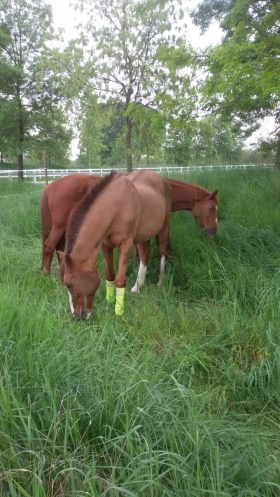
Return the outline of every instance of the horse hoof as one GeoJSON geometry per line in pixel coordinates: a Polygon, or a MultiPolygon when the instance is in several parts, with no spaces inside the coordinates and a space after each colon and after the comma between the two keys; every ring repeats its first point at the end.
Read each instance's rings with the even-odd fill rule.
{"type": "Polygon", "coordinates": [[[137,289],[133,287],[131,290],[131,293],[134,294],[140,294],[140,290],[137,289]]]}

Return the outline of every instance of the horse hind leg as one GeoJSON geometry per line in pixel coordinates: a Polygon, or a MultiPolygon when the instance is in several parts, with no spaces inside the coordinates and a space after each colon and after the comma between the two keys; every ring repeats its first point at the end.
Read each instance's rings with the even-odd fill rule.
{"type": "Polygon", "coordinates": [[[166,234],[166,229],[165,229],[160,233],[158,234],[156,238],[157,238],[158,249],[160,260],[160,270],[159,279],[157,285],[158,288],[160,288],[164,279],[165,275],[165,269],[167,257],[167,254],[170,249],[168,230],[166,234]]]}
{"type": "Polygon", "coordinates": [[[48,237],[43,243],[42,266],[42,273],[45,275],[49,275],[53,258],[53,254],[55,250],[64,250],[65,244],[65,236],[64,229],[52,228],[48,237]]]}
{"type": "Polygon", "coordinates": [[[49,250],[44,244],[43,248],[42,261],[42,274],[45,275],[49,275],[53,257],[53,251],[55,250],[49,250]]]}
{"type": "Polygon", "coordinates": [[[137,248],[139,253],[140,261],[138,273],[136,281],[134,286],[132,287],[131,292],[137,294],[139,294],[141,289],[144,284],[146,275],[150,251],[150,240],[145,242],[137,245],[137,248]]]}

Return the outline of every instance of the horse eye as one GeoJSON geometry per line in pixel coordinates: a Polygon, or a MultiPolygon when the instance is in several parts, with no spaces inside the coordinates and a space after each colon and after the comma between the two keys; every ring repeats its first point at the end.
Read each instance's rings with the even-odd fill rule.
{"type": "Polygon", "coordinates": [[[68,288],[72,287],[72,284],[68,283],[70,284],[66,284],[64,285],[68,288]]]}
{"type": "Polygon", "coordinates": [[[214,206],[210,206],[209,208],[211,211],[215,210],[215,207],[214,206]]]}

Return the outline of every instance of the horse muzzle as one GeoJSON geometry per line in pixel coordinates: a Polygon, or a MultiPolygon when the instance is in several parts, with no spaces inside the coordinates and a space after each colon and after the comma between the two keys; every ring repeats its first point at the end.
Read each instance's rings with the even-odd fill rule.
{"type": "Polygon", "coordinates": [[[91,316],[92,312],[85,308],[82,308],[79,313],[77,313],[73,312],[73,317],[76,321],[83,320],[88,320],[91,316]]]}
{"type": "Polygon", "coordinates": [[[217,231],[217,228],[211,228],[207,229],[207,227],[204,231],[204,235],[207,237],[211,238],[214,237],[217,231]]]}

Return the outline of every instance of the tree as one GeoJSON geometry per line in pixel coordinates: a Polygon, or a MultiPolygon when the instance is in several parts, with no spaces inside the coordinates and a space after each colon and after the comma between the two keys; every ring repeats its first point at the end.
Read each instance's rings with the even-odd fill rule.
{"type": "Polygon", "coordinates": [[[28,158],[34,158],[38,161],[42,160],[43,151],[46,152],[48,167],[69,162],[69,144],[73,136],[73,133],[71,129],[67,129],[66,119],[60,109],[57,109],[50,114],[45,114],[42,118],[42,123],[39,122],[38,116],[36,116],[36,125],[37,131],[36,136],[28,136],[26,140],[26,149],[28,158]]]}
{"type": "Polygon", "coordinates": [[[95,167],[101,164],[101,152],[106,148],[102,141],[102,127],[105,121],[103,106],[97,102],[96,96],[91,93],[84,95],[80,100],[80,112],[78,120],[78,126],[80,134],[79,145],[80,153],[78,159],[79,163],[86,164],[87,167],[95,167]]]}
{"type": "Polygon", "coordinates": [[[106,100],[108,95],[123,103],[126,126],[125,146],[126,150],[127,172],[132,171],[132,138],[133,122],[129,110],[131,103],[136,103],[154,110],[158,108],[155,97],[160,76],[165,74],[156,56],[158,48],[163,42],[173,44],[170,32],[177,25],[176,18],[180,16],[179,10],[180,0],[78,0],[82,9],[89,5],[89,21],[86,26],[88,34],[92,35],[94,46],[91,50],[92,60],[96,76],[94,80],[95,86],[99,91],[99,96],[106,100]]]}
{"type": "Polygon", "coordinates": [[[204,88],[204,103],[207,108],[231,117],[236,125],[242,128],[249,136],[259,125],[261,119],[267,116],[273,116],[275,120],[275,135],[277,144],[276,157],[276,166],[280,169],[280,114],[279,91],[280,55],[280,4],[278,0],[204,0],[192,14],[195,23],[205,30],[213,19],[218,20],[224,33],[224,39],[220,45],[208,50],[205,62],[210,71],[210,75],[207,79],[204,88]]]}
{"type": "Polygon", "coordinates": [[[207,164],[231,162],[233,158],[237,160],[241,152],[241,145],[240,138],[236,131],[230,122],[226,121],[219,116],[210,116],[200,120],[190,122],[186,122],[184,126],[171,128],[169,132],[165,147],[165,155],[168,161],[180,165],[193,164],[207,164]]]}
{"type": "Polygon", "coordinates": [[[59,97],[57,90],[58,86],[58,76],[50,72],[43,62],[43,55],[48,51],[47,42],[53,39],[52,18],[51,7],[40,0],[0,0],[0,124],[2,133],[6,138],[5,149],[16,152],[18,159],[19,180],[23,180],[23,157],[31,142],[41,137],[44,130],[48,129],[49,134],[48,139],[52,134],[51,126],[49,125],[50,117],[57,108],[59,97]]]}
{"type": "Polygon", "coordinates": [[[103,150],[101,152],[101,158],[102,164],[112,167],[123,164],[126,158],[125,141],[125,133],[126,121],[124,111],[124,104],[121,102],[114,99],[110,99],[104,104],[102,104],[103,115],[107,117],[102,127],[102,142],[104,146],[103,150]]]}
{"type": "Polygon", "coordinates": [[[145,156],[146,163],[148,167],[153,156],[159,157],[162,153],[162,146],[165,136],[165,121],[163,116],[160,111],[155,111],[141,104],[133,102],[129,107],[128,112],[133,125],[133,146],[136,163],[140,161],[142,155],[145,156]]]}

